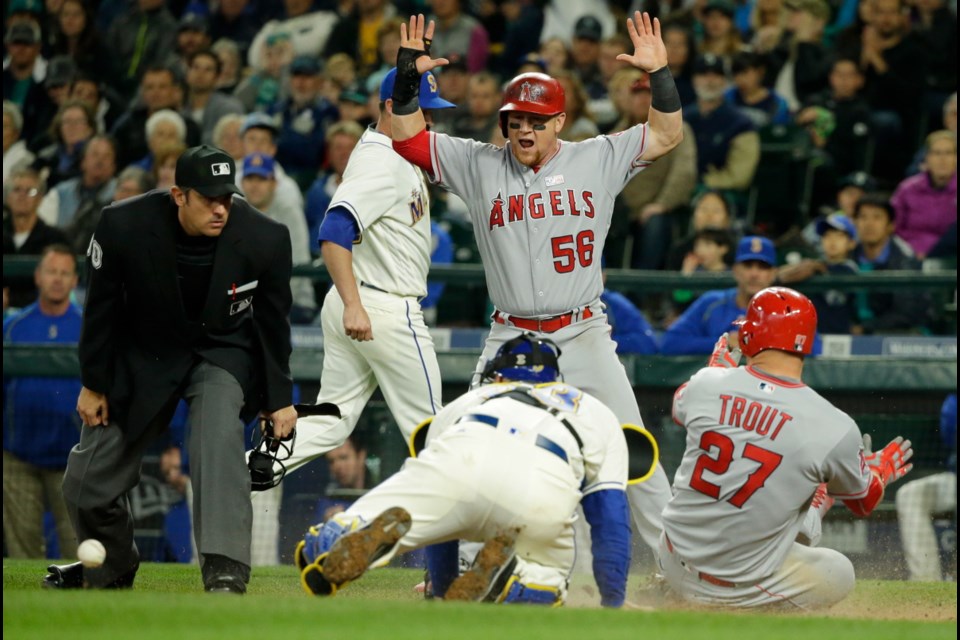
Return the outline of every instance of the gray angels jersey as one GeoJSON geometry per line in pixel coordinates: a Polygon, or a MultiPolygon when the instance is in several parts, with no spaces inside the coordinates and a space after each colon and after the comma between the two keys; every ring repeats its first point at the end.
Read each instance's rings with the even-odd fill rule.
{"type": "Polygon", "coordinates": [[[778,570],[797,536],[798,530],[817,486],[826,481],[829,495],[843,500],[866,496],[871,474],[862,456],[862,436],[854,421],[800,381],[770,376],[758,369],[748,366],[730,369],[703,368],[675,392],[673,411],[674,420],[686,429],[686,450],[674,480],[674,494],[663,513],[664,529],[677,554],[696,569],[736,583],[757,582],[778,570]]]}
{"type": "Polygon", "coordinates": [[[509,314],[526,317],[544,317],[560,314],[595,302],[603,291],[600,258],[610,223],[614,200],[628,181],[650,163],[641,159],[647,145],[647,126],[643,123],[625,131],[578,142],[560,142],[559,151],[536,172],[515,160],[509,142],[504,148],[436,133],[430,133],[430,150],[435,182],[457,194],[467,204],[485,269],[488,290],[495,307],[509,314]]]}

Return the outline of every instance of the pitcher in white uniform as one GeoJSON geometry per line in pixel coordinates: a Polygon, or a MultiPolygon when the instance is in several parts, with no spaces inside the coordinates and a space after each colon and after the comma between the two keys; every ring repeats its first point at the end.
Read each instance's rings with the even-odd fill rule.
{"type": "MultiPolygon", "coordinates": [[[[382,82],[380,92],[380,117],[377,125],[366,130],[351,155],[342,180],[331,201],[319,233],[322,256],[334,283],[324,300],[321,316],[324,340],[324,358],[317,404],[332,403],[340,409],[341,418],[321,416],[298,418],[296,440],[291,457],[283,462],[288,473],[344,443],[355,427],[366,403],[378,386],[406,440],[415,426],[441,409],[441,378],[433,343],[418,303],[427,293],[426,282],[431,250],[430,207],[424,173],[394,152],[391,145],[392,91],[397,72],[390,70],[382,82]]],[[[425,72],[420,79],[425,109],[442,109],[456,106],[440,97],[434,76],[425,72]]]]}
{"type": "Polygon", "coordinates": [[[485,369],[484,385],[462,396],[417,430],[411,442],[411,456],[402,470],[366,494],[344,512],[310,530],[295,553],[304,588],[315,595],[331,595],[370,568],[385,565],[395,554],[456,539],[486,541],[471,569],[459,577],[456,547],[430,570],[435,595],[444,599],[557,605],[563,603],[575,554],[573,524],[576,506],[581,503],[592,532],[594,571],[603,606],[617,607],[623,603],[630,555],[630,531],[625,490],[630,475],[637,482],[650,475],[657,459],[654,453],[637,465],[635,456],[628,456],[627,436],[633,453],[646,446],[655,451],[653,439],[640,429],[623,429],[613,413],[597,399],[558,379],[557,354],[549,344],[527,334],[507,342],[485,369]]]}
{"type": "Polygon", "coordinates": [[[703,604],[739,607],[774,605],[798,609],[826,607],[841,601],[854,588],[854,569],[849,559],[835,550],[816,547],[821,531],[821,519],[838,498],[857,516],[866,517],[882,499],[885,486],[910,471],[911,443],[898,437],[879,453],[864,456],[861,433],[854,421],[800,381],[805,357],[811,352],[817,320],[811,300],[791,289],[771,287],[754,295],[739,331],[739,343],[748,365],[738,368],[739,354],[728,354],[723,335],[709,364],[675,392],[673,419],[687,431],[686,450],[674,480],[674,496],[664,511],[660,563],[669,586],[685,600],[703,604]]]}
{"type": "MultiPolygon", "coordinates": [[[[617,354],[600,298],[602,292],[601,255],[612,216],[614,199],[627,182],[654,160],[672,150],[682,140],[682,119],[679,97],[669,69],[658,21],[638,12],[626,22],[635,50],[617,57],[651,74],[652,106],[648,122],[616,134],[573,143],[563,142],[557,137],[565,121],[563,88],[558,81],[541,73],[522,74],[507,84],[500,113],[501,130],[507,141],[504,148],[427,131],[416,97],[417,74],[448,63],[445,59],[432,59],[427,48],[434,26],[418,15],[402,26],[397,80],[394,90],[393,145],[400,155],[428,172],[434,182],[460,196],[467,205],[485,268],[488,291],[497,311],[477,368],[478,372],[504,342],[528,330],[559,345],[565,380],[600,399],[624,423],[643,424],[635,395],[617,354]]],[[[637,527],[647,544],[655,550],[661,529],[660,514],[670,496],[669,483],[661,468],[652,479],[629,490],[637,527]]]]}

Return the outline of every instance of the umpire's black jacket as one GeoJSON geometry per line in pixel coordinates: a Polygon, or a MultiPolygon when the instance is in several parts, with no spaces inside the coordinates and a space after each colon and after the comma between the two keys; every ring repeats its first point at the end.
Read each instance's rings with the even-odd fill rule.
{"type": "Polygon", "coordinates": [[[291,241],[286,227],[264,216],[243,199],[234,197],[227,221],[217,243],[208,296],[199,323],[188,323],[181,300],[176,259],[177,207],[168,191],[155,191],[106,207],[88,250],[89,278],[79,350],[82,382],[87,389],[107,395],[110,422],[116,420],[133,440],[182,387],[188,372],[202,358],[232,373],[244,389],[247,411],[273,411],[292,404],[292,382],[290,373],[291,241]]]}

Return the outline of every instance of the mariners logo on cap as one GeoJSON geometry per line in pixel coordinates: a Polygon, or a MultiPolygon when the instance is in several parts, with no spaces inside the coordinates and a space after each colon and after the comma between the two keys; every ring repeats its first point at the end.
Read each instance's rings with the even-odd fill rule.
{"type": "Polygon", "coordinates": [[[230,175],[231,171],[230,164],[228,163],[216,163],[211,166],[212,176],[230,175]]]}
{"type": "Polygon", "coordinates": [[[520,90],[519,101],[528,102],[535,102],[540,101],[545,91],[544,87],[540,85],[535,85],[528,82],[523,82],[520,90]]]}
{"type": "Polygon", "coordinates": [[[751,251],[755,253],[760,253],[763,249],[763,243],[759,237],[754,237],[751,242],[751,251]]]}

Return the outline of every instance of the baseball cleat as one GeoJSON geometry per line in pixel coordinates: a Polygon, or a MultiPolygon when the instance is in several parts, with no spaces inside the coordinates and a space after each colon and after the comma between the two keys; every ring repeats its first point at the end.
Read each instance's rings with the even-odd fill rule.
{"type": "Polygon", "coordinates": [[[451,585],[444,596],[444,600],[465,601],[495,601],[505,585],[516,563],[514,543],[518,532],[514,531],[499,534],[486,541],[473,563],[470,569],[457,578],[451,585]]]}
{"type": "Polygon", "coordinates": [[[326,555],[322,565],[323,573],[328,581],[338,586],[357,579],[374,563],[388,553],[411,528],[412,520],[410,514],[402,507],[392,507],[380,514],[367,526],[343,536],[337,540],[326,555]]]}

